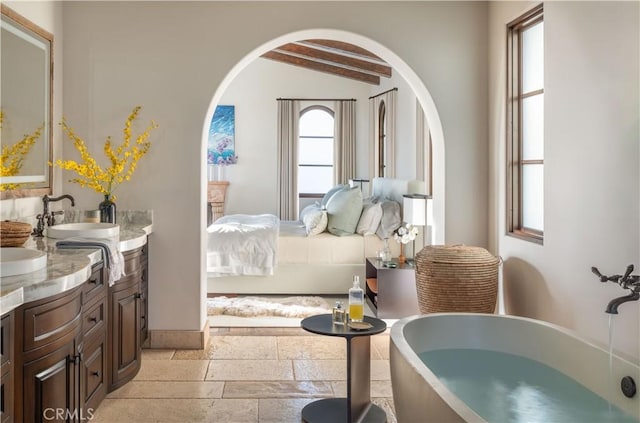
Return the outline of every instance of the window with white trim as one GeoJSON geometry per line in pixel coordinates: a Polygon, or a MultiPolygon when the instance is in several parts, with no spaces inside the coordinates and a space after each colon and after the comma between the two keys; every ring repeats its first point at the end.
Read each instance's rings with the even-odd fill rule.
{"type": "Polygon", "coordinates": [[[507,233],[531,241],[542,243],[544,230],[544,33],[543,8],[542,4],[508,24],[507,45],[508,81],[507,100],[507,233]]]}
{"type": "Polygon", "coordinates": [[[327,107],[315,105],[301,110],[299,124],[298,163],[298,198],[322,198],[325,193],[334,186],[334,112],[327,107]]]}

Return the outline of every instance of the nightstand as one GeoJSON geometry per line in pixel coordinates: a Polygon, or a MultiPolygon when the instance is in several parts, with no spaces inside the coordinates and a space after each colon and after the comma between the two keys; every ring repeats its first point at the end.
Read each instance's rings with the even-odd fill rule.
{"type": "Polygon", "coordinates": [[[377,317],[395,319],[413,315],[420,314],[416,290],[415,275],[415,267],[407,262],[400,264],[396,258],[391,260],[398,267],[392,268],[383,266],[382,261],[377,258],[366,258],[366,284],[365,297],[370,308],[375,312],[377,317]]]}

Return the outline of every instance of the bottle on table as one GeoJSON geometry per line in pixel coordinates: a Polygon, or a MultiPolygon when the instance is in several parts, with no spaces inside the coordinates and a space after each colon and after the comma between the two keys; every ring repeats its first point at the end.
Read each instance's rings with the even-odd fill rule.
{"type": "Polygon", "coordinates": [[[353,279],[353,286],[349,290],[349,317],[352,322],[362,322],[364,315],[364,292],[361,287],[360,289],[359,276],[355,275],[353,279]]]}
{"type": "Polygon", "coordinates": [[[344,309],[341,301],[336,301],[335,305],[332,312],[332,320],[333,324],[337,325],[342,326],[346,324],[346,310],[344,309]]]}

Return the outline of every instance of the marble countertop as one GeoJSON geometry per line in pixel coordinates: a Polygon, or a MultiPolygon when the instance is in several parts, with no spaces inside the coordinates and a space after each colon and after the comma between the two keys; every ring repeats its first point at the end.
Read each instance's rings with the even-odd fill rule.
{"type": "MultiPolygon", "coordinates": [[[[25,244],[24,248],[32,248],[47,252],[47,266],[35,272],[7,277],[0,277],[0,315],[8,312],[23,304],[41,299],[61,293],[76,287],[86,281],[91,276],[91,266],[101,260],[101,251],[97,249],[58,249],[55,244],[58,240],[44,237],[40,238],[31,237],[25,244]]],[[[117,213],[116,221],[120,226],[119,245],[120,252],[124,252],[144,246],[147,241],[147,237],[153,230],[153,215],[151,211],[126,211],[117,213]]],[[[65,223],[82,221],[82,211],[65,215],[65,223]]]]}

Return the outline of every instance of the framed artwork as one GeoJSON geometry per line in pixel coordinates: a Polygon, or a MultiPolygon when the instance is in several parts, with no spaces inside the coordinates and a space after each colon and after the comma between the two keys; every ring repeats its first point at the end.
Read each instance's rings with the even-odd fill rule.
{"type": "Polygon", "coordinates": [[[207,163],[214,165],[224,165],[235,164],[237,160],[235,153],[235,106],[229,105],[218,105],[213,115],[210,126],[207,150],[207,163]]]}

